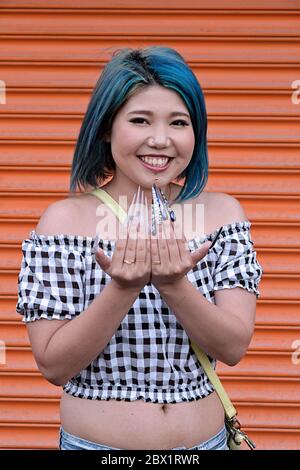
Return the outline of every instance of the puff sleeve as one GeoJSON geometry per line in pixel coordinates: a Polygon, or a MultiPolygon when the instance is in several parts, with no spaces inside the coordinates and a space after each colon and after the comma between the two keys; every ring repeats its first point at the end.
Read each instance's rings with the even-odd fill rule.
{"type": "Polygon", "coordinates": [[[215,250],[217,258],[214,274],[214,290],[219,290],[227,288],[240,287],[245,289],[259,297],[260,293],[258,287],[260,281],[263,273],[263,269],[257,259],[257,256],[251,236],[250,231],[251,222],[247,222],[234,224],[224,229],[224,236],[220,238],[219,243],[215,245],[215,250]]]}
{"type": "Polygon", "coordinates": [[[23,256],[20,270],[18,278],[18,299],[16,307],[16,311],[23,316],[23,322],[31,322],[42,318],[49,319],[71,319],[80,314],[84,308],[84,260],[80,252],[76,250],[64,245],[63,239],[58,236],[37,236],[23,240],[22,247],[23,256]]]}

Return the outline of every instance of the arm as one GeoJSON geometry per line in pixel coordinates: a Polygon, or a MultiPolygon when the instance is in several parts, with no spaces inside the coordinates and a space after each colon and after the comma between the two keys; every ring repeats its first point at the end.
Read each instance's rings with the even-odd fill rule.
{"type": "MultiPolygon", "coordinates": [[[[211,356],[227,364],[232,366],[238,363],[245,353],[252,338],[254,327],[256,304],[256,296],[242,288],[225,288],[215,291],[215,305],[207,300],[188,280],[184,275],[181,279],[174,282],[160,283],[157,287],[165,301],[173,311],[190,338],[211,356]]],[[[220,214],[220,207],[222,207],[222,220],[216,220],[216,227],[238,221],[248,220],[240,204],[235,198],[218,192],[214,199],[214,206],[210,209],[210,214],[220,214]]],[[[183,266],[188,255],[178,244],[183,266]]],[[[171,260],[180,269],[180,262],[176,256],[176,251],[172,252],[171,260]]],[[[161,242],[160,257],[164,256],[166,250],[161,242]]],[[[200,257],[195,251],[192,257],[202,259],[200,247],[200,257]]],[[[165,258],[161,266],[165,266],[169,263],[165,258]]],[[[173,247],[169,244],[169,252],[173,247]]],[[[170,264],[169,272],[173,271],[170,264]]]]}
{"type": "Polygon", "coordinates": [[[200,348],[213,357],[231,366],[236,365],[245,354],[251,339],[253,333],[255,316],[256,296],[240,288],[228,289],[215,292],[216,306],[210,302],[189,282],[186,277],[183,280],[172,286],[165,286],[160,292],[165,301],[173,312],[191,340],[198,344],[200,348]]]}
{"type": "Polygon", "coordinates": [[[27,324],[28,332],[34,356],[40,370],[47,380],[55,385],[61,386],[91,363],[105,347],[115,333],[121,322],[139,294],[136,290],[122,289],[116,286],[112,280],[81,315],[72,320],[50,320],[43,319],[27,324]]]}

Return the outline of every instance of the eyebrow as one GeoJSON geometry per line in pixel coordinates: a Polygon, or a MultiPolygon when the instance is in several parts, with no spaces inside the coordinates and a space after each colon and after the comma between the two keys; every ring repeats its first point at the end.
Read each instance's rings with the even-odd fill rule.
{"type": "MultiPolygon", "coordinates": [[[[155,114],[151,111],[145,110],[135,110],[130,112],[129,111],[128,115],[133,114],[141,114],[151,115],[155,114]]],[[[179,116],[177,115],[185,116],[189,118],[190,118],[189,114],[188,114],[184,112],[179,112],[175,111],[171,113],[170,112],[170,116],[179,116]]]]}

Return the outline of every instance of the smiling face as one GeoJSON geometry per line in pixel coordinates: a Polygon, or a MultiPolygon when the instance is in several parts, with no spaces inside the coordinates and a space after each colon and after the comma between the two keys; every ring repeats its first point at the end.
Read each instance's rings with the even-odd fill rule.
{"type": "Polygon", "coordinates": [[[175,91],[156,85],[152,85],[137,91],[118,112],[113,122],[109,139],[111,143],[111,152],[116,165],[116,171],[113,179],[119,193],[128,194],[139,185],[143,188],[150,189],[154,183],[159,187],[163,188],[180,174],[188,166],[193,153],[195,141],[193,129],[188,110],[180,96],[175,91]]]}

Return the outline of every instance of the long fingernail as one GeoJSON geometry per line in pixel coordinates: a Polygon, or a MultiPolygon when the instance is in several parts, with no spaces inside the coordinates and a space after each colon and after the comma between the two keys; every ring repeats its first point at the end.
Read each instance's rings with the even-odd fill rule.
{"type": "Polygon", "coordinates": [[[134,213],[133,218],[134,223],[138,225],[138,224],[140,221],[141,203],[140,198],[141,200],[141,196],[140,185],[138,188],[136,204],[135,205],[135,209],[134,213]]]}
{"type": "Polygon", "coordinates": [[[139,223],[144,226],[145,224],[144,209],[145,211],[145,197],[144,192],[142,189],[141,202],[140,215],[140,219],[139,223]]]}
{"type": "Polygon", "coordinates": [[[150,234],[151,232],[151,222],[149,222],[149,218],[148,205],[147,199],[145,196],[145,229],[147,234],[150,234]]]}
{"type": "Polygon", "coordinates": [[[160,210],[162,217],[163,220],[167,220],[168,218],[166,205],[164,201],[161,193],[160,188],[159,188],[155,185],[154,185],[157,196],[157,198],[160,210]]]}
{"type": "Polygon", "coordinates": [[[134,211],[134,206],[136,198],[137,193],[134,193],[134,195],[130,206],[129,207],[126,217],[124,221],[124,225],[129,225],[129,223],[132,217],[132,215],[134,211]]]}

